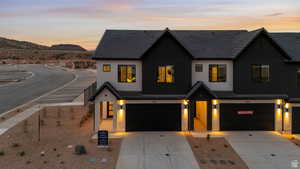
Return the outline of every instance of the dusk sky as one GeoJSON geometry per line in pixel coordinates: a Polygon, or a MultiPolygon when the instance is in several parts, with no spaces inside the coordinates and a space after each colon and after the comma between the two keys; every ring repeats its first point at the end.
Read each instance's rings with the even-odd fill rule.
{"type": "Polygon", "coordinates": [[[69,43],[78,44],[88,49],[94,49],[102,36],[105,29],[163,29],[167,27],[171,29],[246,29],[251,30],[264,27],[269,31],[276,32],[289,32],[296,31],[300,32],[300,0],[0,0],[0,36],[13,39],[25,40],[47,45],[63,43],[69,43]]]}

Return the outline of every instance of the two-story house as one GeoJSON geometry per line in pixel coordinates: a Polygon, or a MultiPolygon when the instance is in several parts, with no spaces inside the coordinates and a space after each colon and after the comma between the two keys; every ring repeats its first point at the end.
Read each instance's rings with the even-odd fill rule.
{"type": "Polygon", "coordinates": [[[181,131],[194,130],[199,131],[258,130],[285,131],[291,133],[300,133],[300,92],[300,33],[269,33],[264,28],[252,31],[242,30],[170,30],[164,30],[107,30],[101,40],[93,57],[97,63],[97,93],[89,99],[95,103],[95,130],[98,130],[105,120],[110,119],[112,131],[181,131]]]}

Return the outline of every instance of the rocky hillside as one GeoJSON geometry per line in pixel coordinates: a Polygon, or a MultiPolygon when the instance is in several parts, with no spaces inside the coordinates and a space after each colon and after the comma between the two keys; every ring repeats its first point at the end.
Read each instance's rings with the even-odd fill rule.
{"type": "Polygon", "coordinates": [[[49,48],[52,50],[62,50],[69,51],[67,50],[74,51],[84,51],[82,52],[88,51],[82,47],[78,45],[68,44],[60,44],[58,45],[54,45],[49,48]]]}
{"type": "Polygon", "coordinates": [[[77,51],[86,52],[87,50],[82,47],[78,45],[70,44],[62,44],[54,45],[50,47],[26,41],[21,41],[9,39],[1,37],[0,38],[0,49],[20,49],[39,50],[56,50],[73,51],[77,51]]]}
{"type": "Polygon", "coordinates": [[[25,41],[20,41],[9,39],[4,38],[0,37],[0,49],[26,49],[41,50],[45,50],[49,49],[49,47],[33,43],[25,41]]]}

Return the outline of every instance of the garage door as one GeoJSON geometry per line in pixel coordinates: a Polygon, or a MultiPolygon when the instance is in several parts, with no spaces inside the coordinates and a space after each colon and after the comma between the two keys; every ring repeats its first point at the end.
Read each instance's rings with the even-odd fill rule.
{"type": "Polygon", "coordinates": [[[274,130],[274,104],[221,104],[220,107],[220,129],[223,130],[274,130]]]}
{"type": "Polygon", "coordinates": [[[126,104],[126,131],[180,131],[181,129],[181,104],[126,104]]]}
{"type": "Polygon", "coordinates": [[[292,133],[295,134],[300,134],[300,107],[293,107],[292,110],[292,133]]]}

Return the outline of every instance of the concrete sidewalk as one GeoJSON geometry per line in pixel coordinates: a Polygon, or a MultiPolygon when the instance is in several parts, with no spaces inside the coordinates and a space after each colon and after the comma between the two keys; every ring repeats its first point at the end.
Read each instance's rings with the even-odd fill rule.
{"type": "Polygon", "coordinates": [[[194,155],[185,137],[185,136],[179,134],[174,132],[143,132],[139,133],[132,133],[124,137],[122,144],[118,161],[116,169],[199,169],[198,164],[194,157],[194,155]]]}
{"type": "Polygon", "coordinates": [[[5,121],[0,123],[0,135],[1,135],[11,128],[15,126],[17,124],[26,119],[32,115],[36,112],[42,109],[43,107],[39,105],[36,105],[10,118],[5,121]]]}

